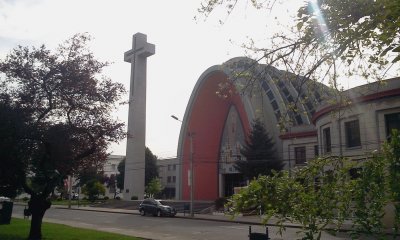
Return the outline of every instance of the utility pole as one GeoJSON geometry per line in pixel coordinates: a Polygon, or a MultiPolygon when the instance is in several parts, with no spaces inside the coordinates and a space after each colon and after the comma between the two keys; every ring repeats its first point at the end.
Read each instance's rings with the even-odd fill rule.
{"type": "MultiPolygon", "coordinates": [[[[189,129],[187,129],[188,134],[187,134],[190,139],[190,164],[189,169],[190,173],[188,177],[189,177],[190,203],[190,217],[194,217],[194,208],[193,210],[194,202],[194,169],[193,158],[194,154],[193,145],[193,141],[194,133],[189,131],[189,129]]],[[[179,118],[173,115],[171,115],[172,118],[182,123],[183,123],[179,118]]]]}

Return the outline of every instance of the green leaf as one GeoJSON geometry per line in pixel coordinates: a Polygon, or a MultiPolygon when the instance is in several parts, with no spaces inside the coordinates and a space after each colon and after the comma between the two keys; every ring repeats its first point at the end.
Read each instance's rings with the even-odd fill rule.
{"type": "Polygon", "coordinates": [[[299,22],[297,25],[297,29],[300,31],[303,26],[304,22],[299,22]]]}
{"type": "Polygon", "coordinates": [[[388,47],[384,50],[382,51],[380,55],[381,57],[385,55],[386,55],[386,53],[393,49],[393,46],[390,46],[388,47]]]}
{"type": "Polygon", "coordinates": [[[394,63],[400,60],[400,55],[398,55],[394,60],[393,58],[392,63],[394,63]]]}
{"type": "Polygon", "coordinates": [[[398,46],[391,51],[395,52],[400,52],[400,46],[398,46]]]}

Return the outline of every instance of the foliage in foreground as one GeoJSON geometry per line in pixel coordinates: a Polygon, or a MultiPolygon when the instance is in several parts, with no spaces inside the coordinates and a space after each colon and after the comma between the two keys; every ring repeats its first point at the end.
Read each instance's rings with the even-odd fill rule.
{"type": "MultiPolygon", "coordinates": [[[[114,239],[115,240],[139,240],[140,238],[133,237],[117,234],[104,232],[85,229],[77,228],[59,224],[49,223],[45,222],[42,226],[43,234],[43,239],[71,240],[75,239],[98,240],[114,239]]],[[[29,233],[29,229],[30,221],[21,219],[13,218],[10,225],[0,225],[0,239],[19,240],[24,240],[29,233]]]]}
{"type": "Polygon", "coordinates": [[[298,169],[291,173],[284,171],[268,176],[262,176],[251,182],[249,186],[231,198],[227,205],[231,215],[235,215],[250,209],[257,209],[262,215],[262,223],[266,223],[274,217],[281,233],[285,230],[284,224],[288,222],[302,224],[302,229],[303,239],[321,239],[321,233],[327,227],[340,230],[345,219],[353,218],[351,237],[358,240],[361,236],[371,236],[377,239],[385,239],[384,229],[393,226],[384,226],[382,220],[385,213],[384,208],[388,205],[393,204],[395,209],[395,216],[393,230],[395,234],[399,232],[400,220],[400,184],[398,180],[400,172],[400,139],[397,131],[395,129],[390,143],[385,143],[381,152],[367,158],[362,162],[355,162],[340,157],[319,158],[309,162],[308,166],[298,169]]]}
{"type": "MultiPolygon", "coordinates": [[[[349,87],[346,81],[352,82],[365,79],[365,83],[373,81],[380,81],[398,75],[400,71],[400,0],[319,0],[299,1],[285,0],[281,1],[273,0],[253,0],[249,1],[231,0],[203,0],[198,10],[201,15],[207,18],[212,13],[223,21],[233,19],[219,14],[219,10],[226,10],[227,15],[235,15],[240,18],[246,15],[241,13],[242,9],[256,8],[265,18],[265,28],[258,29],[243,45],[246,54],[255,61],[242,68],[229,61],[222,65],[233,70],[230,77],[239,87],[242,91],[257,92],[258,79],[276,79],[276,70],[256,71],[260,68],[254,63],[260,63],[280,69],[279,78],[285,79],[288,85],[293,86],[299,94],[288,104],[286,109],[279,109],[282,117],[279,124],[282,131],[291,126],[292,116],[304,111],[301,105],[305,103],[309,106],[317,92],[313,90],[320,87],[320,83],[327,84],[331,87],[328,95],[321,98],[332,104],[347,105],[349,100],[342,92],[343,88],[349,87]],[[291,15],[291,6],[298,3],[302,5],[291,15]],[[285,10],[276,5],[281,5],[287,9],[287,14],[281,14],[285,10]],[[276,22],[267,16],[276,16],[276,22]],[[240,79],[244,77],[247,81],[243,83],[240,79]],[[275,25],[279,28],[270,27],[275,25]]],[[[321,102],[318,96],[316,101],[321,102]]]]}
{"type": "MultiPolygon", "coordinates": [[[[282,67],[299,75],[321,80],[327,77],[333,82],[340,74],[351,75],[358,74],[367,79],[379,80],[384,78],[387,69],[393,67],[392,63],[400,63],[400,44],[399,40],[400,34],[400,1],[396,0],[319,0],[317,1],[304,1],[297,11],[297,16],[292,17],[291,30],[284,32],[285,26],[281,26],[280,31],[276,32],[270,41],[265,41],[261,43],[267,42],[267,46],[260,46],[253,40],[244,46],[261,56],[258,61],[265,59],[267,64],[274,64],[278,67],[282,67]],[[340,70],[339,66],[344,66],[340,70]]],[[[235,0],[203,0],[198,12],[207,17],[219,7],[226,9],[228,16],[237,8],[239,2],[243,2],[267,14],[271,14],[277,4],[290,4],[290,1],[262,0],[243,1],[235,0]]],[[[269,30],[265,32],[268,37],[269,30]]],[[[283,18],[278,20],[283,22],[283,18]]]]}

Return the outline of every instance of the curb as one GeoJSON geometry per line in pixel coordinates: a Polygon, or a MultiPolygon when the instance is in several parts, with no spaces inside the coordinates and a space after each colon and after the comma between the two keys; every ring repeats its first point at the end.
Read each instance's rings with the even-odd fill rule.
{"type": "MultiPolygon", "coordinates": [[[[194,220],[201,220],[205,221],[224,222],[230,223],[247,224],[263,226],[279,226],[276,224],[269,223],[267,224],[262,224],[261,222],[249,221],[230,219],[226,219],[210,218],[198,216],[191,217],[189,216],[175,215],[175,218],[189,219],[194,220]]],[[[83,208],[69,208],[64,206],[56,205],[51,207],[54,207],[52,208],[65,209],[81,211],[86,211],[103,212],[114,213],[125,214],[140,215],[139,212],[127,212],[130,211],[134,211],[136,210],[119,211],[115,211],[106,209],[94,208],[87,207],[83,208]]],[[[296,228],[301,228],[301,225],[286,224],[285,227],[296,228]]]]}

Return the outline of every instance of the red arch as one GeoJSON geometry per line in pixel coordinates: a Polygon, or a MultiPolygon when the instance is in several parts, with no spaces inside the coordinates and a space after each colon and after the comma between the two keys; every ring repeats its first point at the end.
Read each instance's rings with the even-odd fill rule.
{"type": "MultiPolygon", "coordinates": [[[[221,84],[229,83],[226,74],[220,71],[215,71],[208,75],[204,79],[200,79],[199,88],[194,90],[195,96],[192,96],[191,106],[188,106],[187,123],[189,131],[194,133],[193,141],[194,163],[194,200],[215,200],[218,196],[218,163],[221,140],[226,119],[231,105],[235,106],[242,122],[243,130],[247,136],[250,131],[250,124],[241,98],[237,92],[233,90],[234,86],[230,87],[233,93],[228,98],[223,98],[217,95],[221,84]]],[[[190,157],[190,138],[185,135],[184,140],[182,162],[182,199],[187,200],[190,198],[190,189],[188,185],[188,173],[190,157]]]]}

